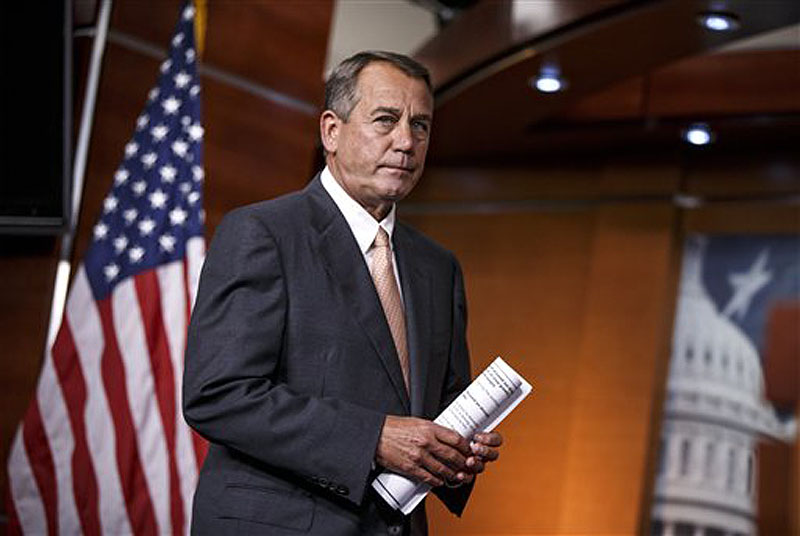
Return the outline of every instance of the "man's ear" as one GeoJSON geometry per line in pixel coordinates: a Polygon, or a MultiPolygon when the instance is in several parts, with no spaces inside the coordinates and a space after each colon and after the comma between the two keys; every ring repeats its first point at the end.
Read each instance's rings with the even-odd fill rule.
{"type": "Polygon", "coordinates": [[[331,110],[325,110],[320,117],[320,137],[324,148],[327,153],[335,153],[338,147],[338,143],[339,127],[342,120],[331,110]]]}

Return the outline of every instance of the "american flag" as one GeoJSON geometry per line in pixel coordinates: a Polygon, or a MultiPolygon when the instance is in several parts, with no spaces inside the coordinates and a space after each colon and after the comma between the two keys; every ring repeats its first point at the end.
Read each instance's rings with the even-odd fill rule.
{"type": "Polygon", "coordinates": [[[93,230],[93,240],[74,277],[58,335],[46,353],[35,394],[14,439],[8,463],[10,532],[33,534],[185,534],[188,530],[194,488],[206,445],[189,430],[182,417],[180,400],[184,350],[188,320],[204,252],[202,196],[203,175],[200,86],[196,66],[193,5],[186,3],[183,8],[156,86],[151,90],[143,113],[137,118],[135,133],[124,149],[124,160],[113,176],[113,186],[103,202],[102,213],[93,230]]]}

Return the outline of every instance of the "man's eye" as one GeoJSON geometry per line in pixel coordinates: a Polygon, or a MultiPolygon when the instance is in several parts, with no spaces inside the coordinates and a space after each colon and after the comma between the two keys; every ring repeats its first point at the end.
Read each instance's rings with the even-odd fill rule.
{"type": "Polygon", "coordinates": [[[414,129],[423,132],[428,132],[429,128],[429,124],[427,122],[421,121],[413,121],[412,125],[414,129]]]}
{"type": "Polygon", "coordinates": [[[376,118],[376,122],[377,122],[383,125],[391,125],[395,123],[395,118],[391,116],[378,116],[380,117],[376,118]]]}

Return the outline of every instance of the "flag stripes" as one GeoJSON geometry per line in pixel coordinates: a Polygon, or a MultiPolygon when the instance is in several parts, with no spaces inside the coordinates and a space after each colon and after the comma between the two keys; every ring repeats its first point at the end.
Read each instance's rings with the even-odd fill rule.
{"type": "MultiPolygon", "coordinates": [[[[50,435],[58,478],[58,495],[60,499],[60,529],[62,533],[72,534],[78,532],[72,525],[76,519],[73,509],[77,507],[77,515],[84,534],[91,535],[99,534],[98,493],[95,470],[91,461],[86,436],[85,412],[86,388],[81,368],[75,359],[75,348],[70,329],[66,326],[58,332],[52,351],[52,361],[57,375],[67,412],[66,417],[51,409],[47,414],[57,420],[45,427],[53,431],[50,435]],[[67,461],[70,452],[72,452],[71,460],[67,461]]],[[[59,404],[43,402],[42,407],[60,408],[59,404]]],[[[49,395],[56,398],[60,394],[57,389],[51,389],[49,395]]],[[[49,383],[43,374],[41,385],[49,383]]],[[[68,323],[68,319],[64,319],[63,323],[68,323]]]]}
{"type": "MultiPolygon", "coordinates": [[[[46,435],[39,408],[39,404],[36,400],[30,406],[26,415],[26,425],[23,429],[23,441],[27,454],[24,458],[30,462],[30,469],[33,474],[43,505],[44,513],[43,519],[46,520],[47,533],[53,535],[58,534],[58,506],[54,462],[47,441],[46,435]]],[[[38,525],[37,520],[26,520],[30,524],[38,525]]],[[[45,366],[44,372],[50,367],[45,366]]],[[[44,534],[43,530],[40,534],[44,534]]]]}
{"type": "MultiPolygon", "coordinates": [[[[73,285],[73,292],[66,306],[66,318],[82,318],[82,322],[69,326],[74,346],[72,350],[80,365],[86,385],[87,399],[85,408],[86,422],[91,423],[87,430],[87,439],[96,475],[97,468],[115,468],[116,436],[108,431],[115,429],[108,400],[105,394],[101,361],[103,350],[98,341],[103,341],[102,327],[97,306],[92,298],[88,280],[84,270],[80,269],[77,273],[73,285]]],[[[125,510],[125,503],[118,471],[107,471],[98,482],[98,495],[101,527],[103,533],[111,533],[115,530],[129,534],[131,530],[125,510]]]]}
{"type": "Polygon", "coordinates": [[[131,532],[141,534],[185,534],[199,467],[206,448],[198,448],[181,414],[180,393],[183,351],[188,323],[187,262],[174,262],[136,276],[118,286],[114,294],[104,301],[94,302],[83,265],[76,274],[63,321],[51,353],[47,354],[39,381],[36,400],[30,406],[14,444],[9,465],[9,481],[15,505],[34,514],[17,518],[24,533],[41,534],[83,533],[88,534],[131,532]],[[116,345],[118,337],[128,341],[121,352],[116,345]],[[116,467],[118,471],[96,471],[100,467],[116,467]],[[155,501],[153,497],[169,497],[167,501],[155,501]],[[78,318],[77,327],[73,326],[72,318],[78,318]]]}

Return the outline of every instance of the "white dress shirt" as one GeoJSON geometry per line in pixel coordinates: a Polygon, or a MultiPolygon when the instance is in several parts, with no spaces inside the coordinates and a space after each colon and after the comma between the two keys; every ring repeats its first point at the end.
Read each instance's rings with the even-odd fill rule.
{"type": "Polygon", "coordinates": [[[396,215],[396,208],[394,204],[388,215],[379,222],[361,205],[350,196],[335,179],[327,166],[321,171],[321,184],[332,198],[347,222],[367,265],[371,270],[373,250],[371,247],[377,234],[379,226],[384,228],[389,237],[392,254],[393,269],[400,294],[402,300],[402,292],[392,238],[396,215]]]}

